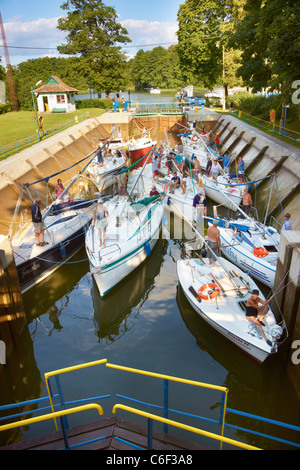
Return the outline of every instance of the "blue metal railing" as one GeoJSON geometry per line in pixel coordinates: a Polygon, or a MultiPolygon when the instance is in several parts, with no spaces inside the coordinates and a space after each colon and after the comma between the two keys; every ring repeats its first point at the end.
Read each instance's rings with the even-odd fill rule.
{"type": "MultiPolygon", "coordinates": [[[[283,444],[300,448],[299,442],[294,442],[254,430],[249,429],[225,422],[225,417],[228,413],[261,422],[298,432],[300,432],[300,427],[255,415],[228,408],[226,406],[227,392],[220,390],[222,397],[218,419],[209,418],[190,413],[169,408],[169,380],[164,378],[163,381],[163,406],[150,403],[139,400],[119,394],[113,396],[147,407],[159,410],[165,419],[169,419],[169,414],[171,413],[192,419],[201,420],[221,426],[225,424],[226,428],[235,429],[250,434],[254,434],[259,437],[265,438],[283,444]]],[[[49,396],[27,401],[6,405],[0,406],[0,412],[11,410],[14,408],[32,405],[36,405],[50,401],[50,405],[45,407],[36,409],[7,416],[0,417],[0,421],[6,421],[47,410],[59,407],[62,411],[71,406],[88,402],[111,398],[113,395],[103,395],[70,401],[65,401],[59,377],[59,375],[53,375],[57,390],[57,394],[53,394],[49,376],[48,385],[49,396]],[[54,400],[58,400],[58,402],[54,404],[54,400]]],[[[67,432],[69,426],[67,416],[62,416],[60,419],[63,435],[65,442],[65,448],[71,448],[68,443],[67,432]]],[[[148,420],[148,445],[152,444],[152,420],[148,420]]],[[[93,440],[78,444],[74,447],[92,443],[104,439],[102,436],[93,440]]],[[[119,438],[115,438],[135,448],[141,449],[142,448],[119,438]]],[[[164,432],[168,434],[168,424],[164,423],[164,432]]]]}

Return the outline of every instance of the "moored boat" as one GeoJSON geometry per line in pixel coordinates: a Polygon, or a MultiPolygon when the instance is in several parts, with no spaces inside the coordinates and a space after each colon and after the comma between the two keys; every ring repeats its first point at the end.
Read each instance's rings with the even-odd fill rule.
{"type": "Polygon", "coordinates": [[[131,204],[126,196],[122,197],[117,196],[104,204],[109,214],[107,219],[106,238],[105,243],[101,245],[97,228],[93,225],[90,226],[86,236],[86,248],[90,264],[90,269],[99,290],[100,296],[104,296],[116,286],[124,279],[149,256],[159,237],[163,214],[163,203],[158,197],[143,199],[131,204]]]}
{"type": "MultiPolygon", "coordinates": [[[[177,272],[179,282],[187,299],[196,312],[209,324],[222,335],[261,364],[271,355],[277,353],[286,329],[284,322],[278,324],[271,309],[264,318],[262,329],[266,338],[264,338],[255,324],[248,321],[245,314],[246,302],[257,287],[253,280],[227,260],[218,258],[212,267],[207,260],[195,258],[177,261],[177,272]]],[[[260,299],[264,300],[263,294],[258,290],[260,299]]]]}

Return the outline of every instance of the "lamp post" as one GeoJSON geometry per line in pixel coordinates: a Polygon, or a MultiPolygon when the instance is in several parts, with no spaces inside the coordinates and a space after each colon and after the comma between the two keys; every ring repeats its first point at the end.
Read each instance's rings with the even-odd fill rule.
{"type": "Polygon", "coordinates": [[[38,137],[38,141],[39,143],[40,139],[39,129],[37,115],[35,102],[33,90],[41,83],[42,83],[42,80],[39,80],[36,84],[35,86],[31,87],[31,91],[33,103],[35,115],[36,124],[38,137]]]}

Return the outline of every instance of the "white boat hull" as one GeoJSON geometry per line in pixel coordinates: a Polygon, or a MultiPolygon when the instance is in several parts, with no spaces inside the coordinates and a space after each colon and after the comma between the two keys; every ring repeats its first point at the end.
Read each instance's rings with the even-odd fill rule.
{"type": "Polygon", "coordinates": [[[126,197],[118,206],[117,201],[118,198],[114,198],[111,202],[106,204],[109,214],[107,232],[106,247],[99,246],[99,237],[97,228],[91,226],[86,235],[86,246],[90,264],[90,269],[102,297],[106,295],[142,263],[151,253],[160,235],[163,213],[163,203],[158,202],[151,206],[140,206],[140,214],[136,215],[135,211],[131,209],[131,216],[126,215],[122,217],[118,224],[116,224],[117,219],[124,209],[126,210],[130,209],[130,205],[126,201],[126,197]],[[148,219],[150,207],[152,211],[151,217],[148,219]]]}
{"type": "MultiPolygon", "coordinates": [[[[217,276],[218,268],[211,269],[205,260],[204,266],[199,260],[181,260],[177,262],[177,273],[179,282],[187,299],[194,310],[210,325],[222,335],[260,363],[264,362],[266,358],[277,351],[277,347],[275,341],[271,347],[247,319],[241,303],[245,304],[246,300],[251,296],[251,291],[257,287],[253,281],[241,271],[226,260],[222,260],[228,270],[234,269],[238,276],[234,279],[238,280],[241,287],[242,295],[238,296],[231,292],[235,289],[230,289],[230,281],[219,277],[219,281],[225,289],[226,295],[225,296],[221,290],[216,298],[202,301],[197,300],[190,290],[191,286],[197,294],[201,286],[211,279],[209,272],[213,272],[217,276]],[[248,289],[244,287],[241,279],[248,285],[248,289]],[[207,272],[203,278],[203,268],[207,272]],[[197,265],[198,261],[201,265],[198,269],[197,265]]],[[[266,326],[263,328],[268,339],[272,340],[270,333],[272,327],[277,326],[273,315],[270,310],[264,320],[266,326]]],[[[263,300],[263,296],[260,292],[260,296],[263,300]]]]}
{"type": "Polygon", "coordinates": [[[252,277],[261,282],[268,287],[273,288],[275,279],[276,269],[276,265],[271,265],[264,260],[264,258],[258,258],[250,251],[245,249],[228,235],[225,230],[220,229],[220,233],[221,245],[226,247],[221,250],[226,257],[228,259],[237,266],[252,277]]]}

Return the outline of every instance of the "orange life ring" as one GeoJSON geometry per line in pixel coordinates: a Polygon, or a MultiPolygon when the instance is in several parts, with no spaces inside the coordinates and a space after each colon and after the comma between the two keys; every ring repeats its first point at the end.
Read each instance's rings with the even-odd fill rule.
{"type": "Polygon", "coordinates": [[[215,298],[219,293],[219,289],[217,285],[212,283],[208,283],[201,286],[198,291],[198,295],[201,299],[206,300],[211,300],[215,298]],[[208,289],[212,290],[212,294],[208,292],[207,294],[202,293],[207,289],[208,289]]]}
{"type": "Polygon", "coordinates": [[[263,247],[257,247],[253,249],[253,252],[254,256],[261,258],[262,258],[268,255],[270,253],[263,247]]]}
{"type": "Polygon", "coordinates": [[[197,135],[193,135],[192,140],[193,142],[197,142],[199,139],[197,135]]]}

